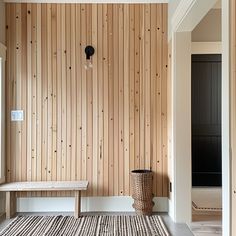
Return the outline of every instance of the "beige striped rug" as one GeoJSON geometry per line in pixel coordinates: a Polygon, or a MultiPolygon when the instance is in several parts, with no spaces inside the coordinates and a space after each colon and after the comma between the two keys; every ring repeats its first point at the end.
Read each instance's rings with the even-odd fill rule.
{"type": "Polygon", "coordinates": [[[62,236],[66,235],[70,236],[74,235],[85,236],[117,236],[115,235],[124,236],[146,236],[150,235],[159,236],[170,236],[160,216],[128,216],[124,215],[122,216],[83,216],[77,219],[73,217],[69,216],[19,216],[12,221],[0,234],[6,236],[15,236],[17,235],[24,236],[28,235],[33,236],[62,236]]]}

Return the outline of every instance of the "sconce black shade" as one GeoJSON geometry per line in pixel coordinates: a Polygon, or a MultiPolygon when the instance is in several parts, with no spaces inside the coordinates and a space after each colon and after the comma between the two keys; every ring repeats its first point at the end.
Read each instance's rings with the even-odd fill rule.
{"type": "Polygon", "coordinates": [[[92,55],[94,54],[95,50],[92,46],[88,45],[90,46],[86,46],[85,51],[86,56],[86,60],[89,60],[92,55]]]}

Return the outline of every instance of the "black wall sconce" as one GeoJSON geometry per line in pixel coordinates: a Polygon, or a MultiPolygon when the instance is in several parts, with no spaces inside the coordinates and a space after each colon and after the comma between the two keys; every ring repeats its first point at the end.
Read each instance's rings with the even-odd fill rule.
{"type": "Polygon", "coordinates": [[[95,50],[93,46],[88,45],[87,47],[86,45],[85,52],[86,56],[86,60],[85,69],[87,70],[93,67],[92,63],[92,59],[91,58],[94,54],[95,50]]]}
{"type": "Polygon", "coordinates": [[[86,56],[86,60],[90,60],[91,56],[93,56],[95,51],[94,47],[89,45],[90,46],[86,46],[85,51],[86,56]]]}

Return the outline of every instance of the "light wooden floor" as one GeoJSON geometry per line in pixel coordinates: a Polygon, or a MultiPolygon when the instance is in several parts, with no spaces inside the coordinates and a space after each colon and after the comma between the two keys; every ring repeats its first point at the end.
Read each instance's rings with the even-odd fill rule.
{"type": "Polygon", "coordinates": [[[217,214],[216,215],[212,214],[193,214],[193,221],[191,225],[191,229],[194,235],[197,236],[211,236],[216,235],[218,236],[222,235],[222,219],[221,215],[217,214]]]}
{"type": "Polygon", "coordinates": [[[193,202],[197,205],[198,209],[194,210],[194,207],[192,213],[192,218],[193,222],[190,227],[195,236],[210,236],[215,235],[219,236],[222,235],[222,214],[220,210],[221,208],[222,210],[222,189],[217,187],[217,188],[213,187],[209,188],[205,187],[194,187],[192,190],[192,198],[193,202]],[[203,210],[199,210],[199,208],[206,208],[203,210]],[[209,210],[206,209],[208,208],[209,210]]]}

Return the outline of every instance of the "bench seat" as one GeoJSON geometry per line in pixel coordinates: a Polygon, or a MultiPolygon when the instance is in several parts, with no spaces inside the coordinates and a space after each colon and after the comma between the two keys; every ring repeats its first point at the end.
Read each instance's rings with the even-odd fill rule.
{"type": "Polygon", "coordinates": [[[88,181],[39,181],[35,182],[14,182],[3,184],[0,185],[0,192],[6,192],[6,218],[11,218],[16,212],[16,192],[24,192],[45,191],[72,191],[74,192],[75,200],[75,208],[74,215],[77,219],[78,218],[80,214],[81,202],[81,191],[86,191],[88,187],[88,181]]]}

